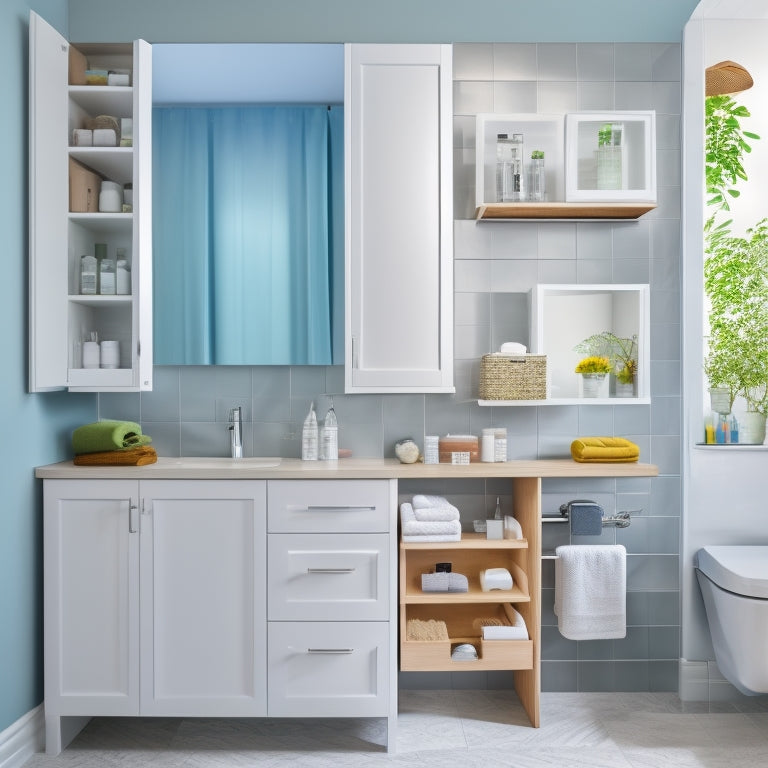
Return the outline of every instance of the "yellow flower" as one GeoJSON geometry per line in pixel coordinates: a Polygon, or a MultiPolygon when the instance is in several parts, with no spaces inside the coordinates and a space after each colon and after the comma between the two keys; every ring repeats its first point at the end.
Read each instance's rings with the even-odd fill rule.
{"type": "Polygon", "coordinates": [[[606,374],[611,371],[611,367],[609,359],[607,357],[597,356],[590,356],[581,360],[577,365],[574,372],[581,374],[588,373],[599,373],[606,374]]]}

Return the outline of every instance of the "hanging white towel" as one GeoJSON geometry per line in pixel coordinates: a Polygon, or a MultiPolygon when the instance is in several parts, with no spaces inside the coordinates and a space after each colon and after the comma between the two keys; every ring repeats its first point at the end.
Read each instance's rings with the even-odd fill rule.
{"type": "Polygon", "coordinates": [[[626,549],[620,545],[569,545],[556,547],[555,572],[555,600],[554,611],[558,618],[558,629],[565,638],[576,640],[622,638],[626,636],[626,549]]]}

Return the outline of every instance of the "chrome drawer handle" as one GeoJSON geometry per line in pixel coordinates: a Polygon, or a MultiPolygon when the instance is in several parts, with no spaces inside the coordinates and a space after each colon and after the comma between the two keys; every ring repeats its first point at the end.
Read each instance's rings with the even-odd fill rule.
{"type": "Polygon", "coordinates": [[[307,507],[307,511],[314,512],[312,511],[323,512],[336,512],[359,511],[361,512],[376,511],[376,505],[368,506],[333,506],[311,505],[307,507]]]}
{"type": "Polygon", "coordinates": [[[333,574],[352,573],[356,570],[353,566],[348,568],[307,568],[307,573],[318,573],[333,574]]]}
{"type": "Polygon", "coordinates": [[[307,651],[308,654],[350,654],[354,652],[354,648],[308,648],[307,651]]]}

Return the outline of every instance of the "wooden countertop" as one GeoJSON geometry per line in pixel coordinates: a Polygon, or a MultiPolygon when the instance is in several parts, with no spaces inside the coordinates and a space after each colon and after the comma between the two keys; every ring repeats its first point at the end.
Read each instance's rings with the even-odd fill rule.
{"type": "Polygon", "coordinates": [[[307,462],[296,459],[271,459],[264,457],[237,459],[213,457],[160,457],[155,464],[138,467],[114,466],[75,466],[71,460],[35,468],[35,477],[50,479],[317,479],[490,478],[621,477],[647,477],[659,475],[656,465],[639,463],[579,463],[571,459],[516,460],[492,463],[473,463],[468,465],[434,464],[402,464],[396,459],[342,459],[335,462],[307,462]]]}

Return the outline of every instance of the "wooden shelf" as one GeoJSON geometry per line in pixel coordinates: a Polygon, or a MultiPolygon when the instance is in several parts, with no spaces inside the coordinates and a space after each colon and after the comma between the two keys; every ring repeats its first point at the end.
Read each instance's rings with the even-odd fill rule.
{"type": "Polygon", "coordinates": [[[557,202],[521,202],[517,203],[487,203],[477,207],[475,216],[476,220],[535,220],[539,219],[560,220],[632,220],[637,219],[657,207],[655,203],[635,203],[599,202],[579,203],[557,202]]]}
{"type": "Polygon", "coordinates": [[[478,405],[482,407],[536,406],[551,406],[574,405],[582,406],[605,405],[646,405],[651,403],[650,397],[635,397],[629,398],[615,397],[607,398],[551,398],[536,400],[477,400],[478,405]]]}
{"type": "Polygon", "coordinates": [[[460,541],[452,542],[400,542],[400,548],[410,550],[446,550],[455,549],[459,550],[472,549],[526,549],[528,545],[527,539],[488,539],[484,533],[468,533],[464,532],[460,541]]]}

